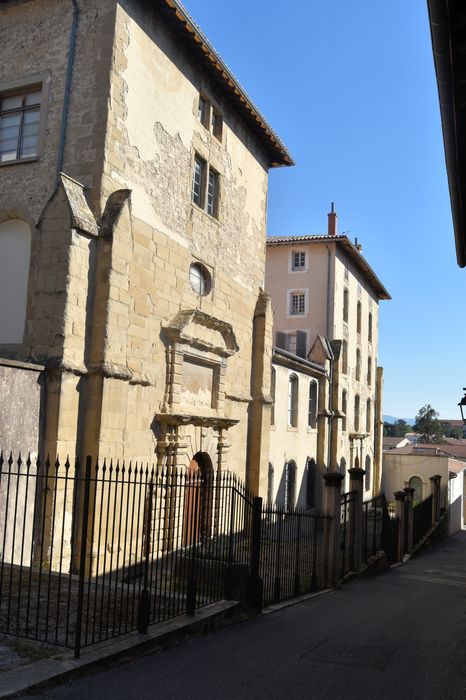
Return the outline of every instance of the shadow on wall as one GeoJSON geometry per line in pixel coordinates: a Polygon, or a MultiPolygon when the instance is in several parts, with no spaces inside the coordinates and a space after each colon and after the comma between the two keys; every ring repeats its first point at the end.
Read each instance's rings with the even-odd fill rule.
{"type": "Polygon", "coordinates": [[[297,467],[295,461],[291,460],[285,463],[281,475],[275,498],[275,504],[290,510],[297,508],[309,509],[321,507],[323,495],[323,481],[316,463],[314,459],[307,458],[303,472],[301,482],[297,489],[297,467]]]}

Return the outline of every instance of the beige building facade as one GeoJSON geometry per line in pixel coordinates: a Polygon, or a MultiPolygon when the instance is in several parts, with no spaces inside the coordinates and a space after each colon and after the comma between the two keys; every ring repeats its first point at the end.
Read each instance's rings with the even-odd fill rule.
{"type": "MultiPolygon", "coordinates": [[[[316,360],[322,353],[322,339],[331,344],[330,370],[330,392],[327,422],[329,452],[320,468],[347,472],[348,468],[359,466],[366,470],[365,497],[378,493],[380,486],[382,443],[382,368],[378,367],[378,323],[379,301],[391,298],[388,293],[362,255],[362,246],[351,242],[346,235],[337,235],[337,215],[333,210],[328,216],[328,231],[326,235],[308,236],[277,236],[267,238],[266,289],[271,296],[274,309],[275,345],[300,356],[316,360]]],[[[346,489],[350,485],[347,476],[346,489]]]]}
{"type": "Polygon", "coordinates": [[[269,458],[267,477],[267,487],[266,500],[268,505],[273,506],[277,505],[288,511],[298,508],[307,510],[320,507],[322,503],[322,483],[320,465],[326,462],[327,440],[327,428],[326,409],[329,393],[329,362],[325,361],[321,364],[297,356],[275,346],[272,361],[271,395],[272,399],[269,458]]]}
{"type": "MultiPolygon", "coordinates": [[[[0,355],[10,362],[30,362],[45,366],[41,453],[113,457],[187,467],[196,455],[201,471],[232,469],[256,492],[266,487],[271,400],[272,312],[264,281],[268,169],[293,163],[289,153],[180,4],[172,0],[68,0],[39,0],[2,3],[0,29],[0,274],[6,285],[0,304],[0,355]]],[[[0,425],[0,439],[9,432],[0,425]]]]}

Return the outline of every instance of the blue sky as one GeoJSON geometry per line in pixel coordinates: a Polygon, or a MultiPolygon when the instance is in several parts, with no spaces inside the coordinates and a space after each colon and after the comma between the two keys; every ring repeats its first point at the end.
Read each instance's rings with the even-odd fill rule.
{"type": "Polygon", "coordinates": [[[444,418],[459,418],[458,404],[466,378],[464,363],[466,344],[465,304],[466,274],[456,263],[436,85],[425,0],[334,0],[288,3],[271,0],[237,0],[233,3],[214,0],[186,0],[184,4],[290,150],[297,164],[294,168],[271,171],[269,194],[268,234],[325,233],[330,202],[335,200],[340,229],[363,244],[363,253],[391,294],[394,300],[381,303],[379,361],[385,372],[384,413],[405,417],[414,416],[422,405],[430,402],[444,418]]]}

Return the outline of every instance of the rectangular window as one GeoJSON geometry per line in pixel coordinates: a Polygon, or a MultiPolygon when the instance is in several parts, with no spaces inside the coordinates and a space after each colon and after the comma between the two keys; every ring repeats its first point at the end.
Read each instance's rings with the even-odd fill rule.
{"type": "Polygon", "coordinates": [[[192,185],[192,201],[196,204],[201,207],[203,206],[203,193],[205,176],[206,162],[197,155],[195,158],[193,178],[192,185]]]}
{"type": "Polygon", "coordinates": [[[212,112],[212,132],[215,137],[220,141],[222,141],[223,121],[222,117],[220,113],[213,109],[212,112]]]}
{"type": "Polygon", "coordinates": [[[198,111],[198,117],[201,123],[208,129],[209,123],[209,116],[210,106],[208,102],[201,96],[199,96],[198,111]]]}
{"type": "Polygon", "coordinates": [[[40,86],[34,86],[25,91],[0,95],[0,159],[1,163],[36,157],[38,152],[40,113],[42,98],[42,91],[40,86]]]}
{"type": "Polygon", "coordinates": [[[305,252],[294,252],[296,251],[292,252],[292,271],[297,271],[306,269],[305,268],[305,252]]]}
{"type": "Polygon", "coordinates": [[[194,160],[194,167],[192,183],[192,202],[204,210],[210,215],[218,218],[220,183],[220,177],[217,171],[210,167],[206,161],[200,156],[197,153],[194,160]]]}
{"type": "Polygon", "coordinates": [[[208,214],[216,217],[217,215],[218,204],[219,182],[219,177],[217,172],[211,168],[209,168],[208,180],[207,195],[207,204],[206,209],[208,214]]]}
{"type": "Polygon", "coordinates": [[[305,315],[305,292],[297,292],[295,293],[291,293],[290,298],[290,315],[305,315]]]}

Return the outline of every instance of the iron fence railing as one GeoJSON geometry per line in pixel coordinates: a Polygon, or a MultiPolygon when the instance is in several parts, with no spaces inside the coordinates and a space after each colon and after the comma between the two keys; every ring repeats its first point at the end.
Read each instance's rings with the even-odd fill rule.
{"type": "Polygon", "coordinates": [[[114,461],[70,463],[3,458],[0,452],[0,632],[73,648],[77,657],[82,648],[137,630],[144,633],[150,625],[185,614],[192,615],[196,609],[224,598],[241,601],[259,607],[318,589],[324,585],[324,556],[330,519],[312,512],[266,507],[230,472],[210,476],[178,470],[114,461]]]}
{"type": "Polygon", "coordinates": [[[363,561],[367,561],[372,556],[376,556],[378,552],[382,550],[382,533],[383,517],[385,502],[384,496],[380,495],[370,500],[363,503],[362,534],[362,551],[363,561]]]}
{"type": "Polygon", "coordinates": [[[73,648],[77,657],[81,648],[138,629],[145,632],[147,626],[185,613],[193,614],[195,609],[224,598],[244,600],[251,556],[252,496],[230,472],[210,478],[184,472],[116,462],[93,463],[89,458],[85,465],[55,462],[5,459],[0,455],[0,631],[73,648]]]}
{"type": "Polygon", "coordinates": [[[396,517],[394,504],[388,503],[382,494],[383,504],[382,521],[381,546],[390,565],[398,562],[398,547],[399,525],[400,522],[398,517],[396,517]]]}
{"type": "Polygon", "coordinates": [[[302,595],[322,588],[324,577],[324,549],[330,519],[317,513],[299,509],[288,512],[282,507],[264,507],[261,528],[261,557],[260,570],[263,583],[263,603],[267,605],[302,595]]]}
{"type": "Polygon", "coordinates": [[[416,505],[413,510],[413,546],[415,547],[420,541],[432,526],[432,506],[433,496],[431,495],[424,500],[416,505]]]}
{"type": "Polygon", "coordinates": [[[339,575],[342,580],[351,570],[351,547],[354,540],[354,530],[355,524],[354,511],[357,495],[355,491],[351,491],[341,495],[340,524],[340,548],[339,575]]]}

